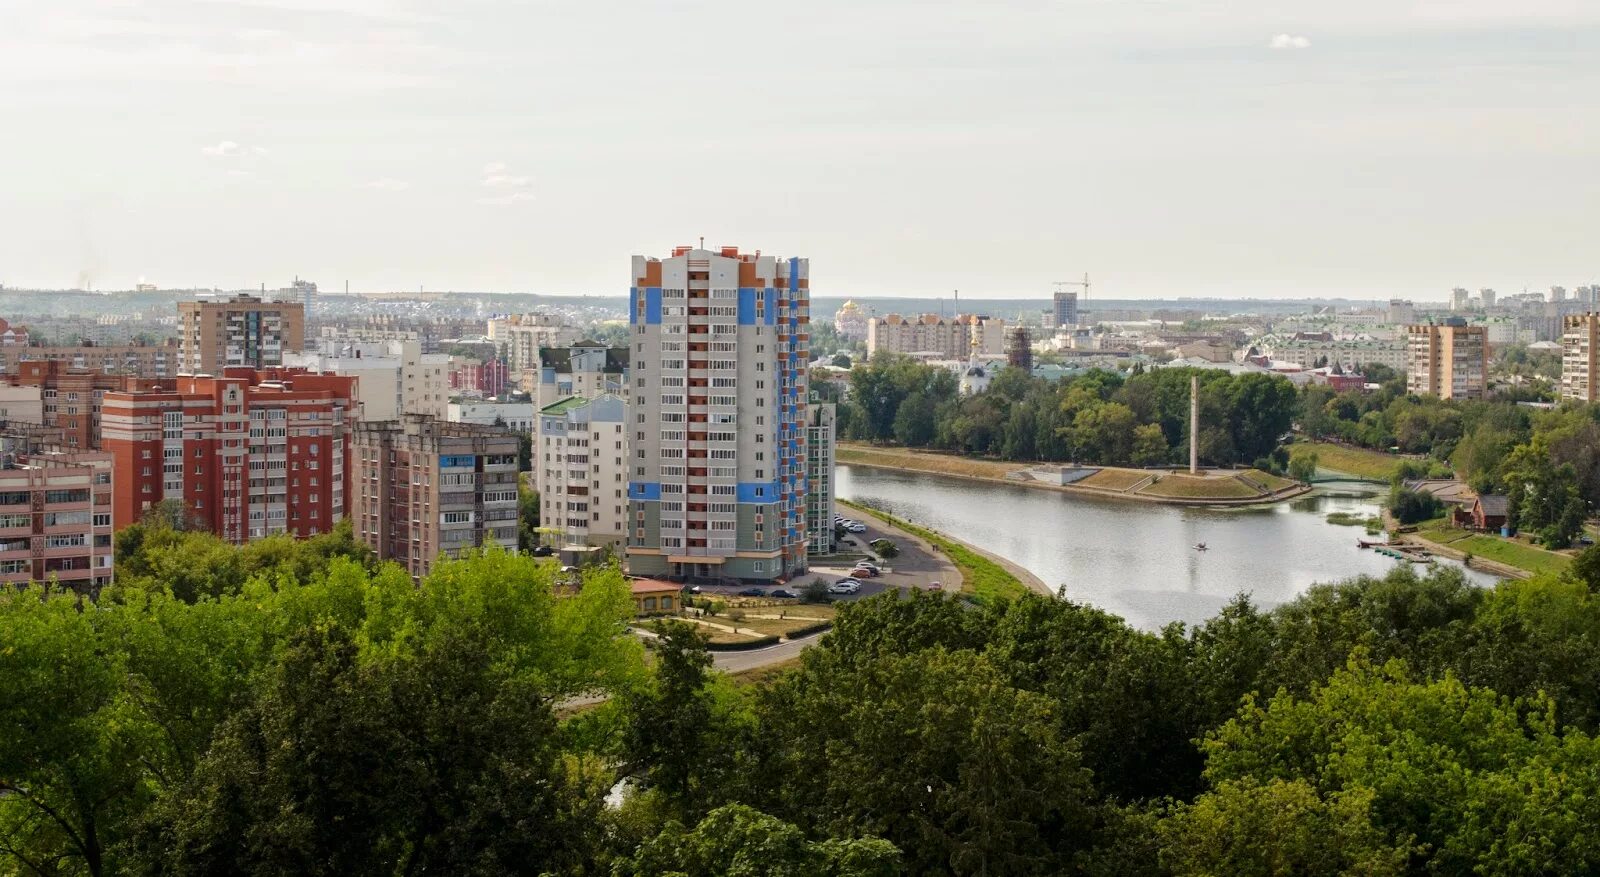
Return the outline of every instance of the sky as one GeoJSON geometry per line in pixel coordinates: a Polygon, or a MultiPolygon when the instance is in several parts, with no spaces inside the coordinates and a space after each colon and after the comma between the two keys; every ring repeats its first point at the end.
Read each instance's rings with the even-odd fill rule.
{"type": "Polygon", "coordinates": [[[1454,285],[1511,292],[1600,281],[1600,4],[1591,0],[968,0],[809,0],[805,3],[473,0],[3,0],[0,24],[0,285],[51,288],[284,286],[297,274],[336,292],[410,289],[622,294],[633,256],[695,243],[809,257],[816,295],[1049,296],[1053,282],[1091,276],[1096,297],[1445,297],[1454,285]]]}

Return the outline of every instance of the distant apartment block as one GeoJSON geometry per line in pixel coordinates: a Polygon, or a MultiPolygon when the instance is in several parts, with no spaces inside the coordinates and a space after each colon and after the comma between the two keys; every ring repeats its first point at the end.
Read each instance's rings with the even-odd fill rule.
{"type": "Polygon", "coordinates": [[[355,402],[355,378],[281,369],[231,369],[222,376],[181,377],[160,389],[105,392],[102,417],[103,448],[117,460],[118,486],[113,512],[118,529],[135,522],[153,505],[166,499],[186,504],[218,536],[235,544],[277,533],[306,537],[329,531],[345,514],[348,488],[346,464],[355,402]]]}
{"type": "Polygon", "coordinates": [[[0,430],[0,584],[53,581],[83,593],[94,593],[113,581],[113,456],[107,453],[84,450],[76,451],[39,446],[21,430],[0,430]]]}
{"type": "Polygon", "coordinates": [[[504,354],[510,368],[515,371],[539,367],[539,350],[548,347],[567,347],[582,339],[582,330],[565,323],[564,319],[558,315],[544,314],[525,314],[490,319],[487,325],[487,336],[504,354]]]}
{"type": "Polygon", "coordinates": [[[808,408],[805,445],[806,457],[807,490],[805,497],[808,549],[811,554],[832,554],[835,549],[835,530],[833,523],[835,512],[835,489],[836,405],[812,401],[808,408]]]}
{"type": "Polygon", "coordinates": [[[25,347],[29,344],[30,336],[26,327],[18,326],[13,326],[4,320],[0,318],[0,347],[25,347]]]}
{"type": "Polygon", "coordinates": [[[1298,333],[1290,337],[1271,337],[1259,339],[1252,345],[1274,362],[1295,364],[1309,369],[1317,366],[1338,364],[1347,369],[1359,370],[1368,365],[1377,364],[1399,371],[1407,370],[1410,363],[1410,347],[1405,339],[1385,339],[1368,337],[1337,339],[1330,337],[1301,337],[1312,333],[1298,333]]]}
{"type": "Polygon", "coordinates": [[[537,424],[535,407],[531,401],[485,402],[460,401],[449,403],[447,407],[447,422],[499,427],[515,433],[527,435],[532,434],[537,424]]]}
{"type": "Polygon", "coordinates": [[[320,352],[291,352],[284,355],[285,368],[303,368],[314,373],[356,377],[360,420],[393,420],[405,413],[423,414],[443,419],[447,414],[450,393],[446,378],[450,360],[446,354],[422,354],[420,341],[346,342],[324,345],[320,352]]]}
{"type": "Polygon", "coordinates": [[[1076,326],[1078,322],[1078,293],[1070,291],[1058,291],[1054,293],[1052,314],[1054,327],[1058,328],[1076,326]]]}
{"type": "Polygon", "coordinates": [[[1410,300],[1396,299],[1391,299],[1388,303],[1384,322],[1390,325],[1404,326],[1414,323],[1416,319],[1414,305],[1410,300]]]}
{"type": "Polygon", "coordinates": [[[178,375],[179,351],[176,342],[158,345],[109,345],[0,347],[0,373],[17,374],[26,362],[55,362],[71,368],[156,379],[178,375]]]}
{"type": "Polygon", "coordinates": [[[225,300],[179,301],[179,373],[220,375],[229,367],[265,368],[283,366],[283,353],[304,349],[304,304],[300,302],[268,302],[252,295],[237,295],[225,300]]]}
{"type": "Polygon", "coordinates": [[[1442,324],[1414,324],[1407,327],[1407,386],[1409,392],[1434,395],[1446,399],[1483,399],[1486,395],[1488,364],[1487,331],[1482,327],[1461,325],[1457,317],[1442,324]]]}
{"type": "Polygon", "coordinates": [[[558,537],[551,542],[556,545],[621,545],[626,542],[628,519],[627,474],[628,470],[627,401],[615,394],[603,394],[589,400],[575,395],[541,409],[533,462],[535,487],[540,497],[540,526],[558,537]]]}
{"type": "Polygon", "coordinates": [[[517,550],[518,438],[505,430],[472,424],[449,423],[421,415],[404,415],[400,420],[356,424],[352,455],[354,461],[353,512],[357,535],[383,559],[398,562],[417,580],[428,574],[437,558],[496,544],[510,551],[517,550]]]}
{"type": "Polygon", "coordinates": [[[92,449],[102,447],[102,419],[104,394],[111,391],[129,391],[154,386],[157,382],[152,379],[73,368],[60,361],[29,361],[21,364],[16,373],[0,377],[0,381],[16,386],[32,388],[40,395],[41,417],[38,422],[61,431],[61,441],[67,448],[92,449]]]}
{"type": "Polygon", "coordinates": [[[496,357],[492,357],[484,361],[465,361],[454,365],[449,374],[449,380],[452,391],[457,394],[481,398],[502,396],[506,391],[509,383],[509,369],[505,362],[496,357]]]}
{"type": "Polygon", "coordinates": [[[683,246],[664,259],[633,257],[629,312],[633,342],[628,425],[633,428],[628,567],[635,575],[772,582],[807,570],[805,441],[809,347],[809,261],[743,253],[733,246],[712,250],[683,246]]]}
{"type": "Polygon", "coordinates": [[[523,391],[531,394],[536,407],[540,409],[572,396],[588,399],[607,393],[628,397],[629,347],[608,348],[596,342],[584,341],[567,348],[545,348],[540,351],[540,365],[538,369],[523,370],[523,391]]]}
{"type": "Polygon", "coordinates": [[[1561,398],[1587,403],[1600,401],[1600,313],[1585,313],[1566,316],[1563,320],[1563,331],[1561,335],[1562,359],[1561,398]]]}
{"type": "Polygon", "coordinates": [[[1005,323],[1003,319],[979,315],[960,315],[950,318],[929,314],[908,318],[897,313],[870,319],[868,323],[867,348],[869,357],[880,351],[902,354],[938,353],[939,358],[964,360],[973,355],[988,356],[1001,356],[1005,354],[1005,323]]]}

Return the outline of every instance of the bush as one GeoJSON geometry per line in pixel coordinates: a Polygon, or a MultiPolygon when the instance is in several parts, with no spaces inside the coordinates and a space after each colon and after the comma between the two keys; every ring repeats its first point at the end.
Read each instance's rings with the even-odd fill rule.
{"type": "Polygon", "coordinates": [[[893,541],[885,538],[880,538],[871,543],[872,549],[881,557],[887,559],[897,557],[899,552],[898,548],[893,541]]]}
{"type": "Polygon", "coordinates": [[[1410,490],[1398,485],[1392,489],[1388,507],[1400,524],[1413,524],[1440,516],[1444,510],[1443,504],[1435,495],[1426,492],[1410,490]]]}
{"type": "Polygon", "coordinates": [[[1297,448],[1291,455],[1288,465],[1288,475],[1296,481],[1309,482],[1315,475],[1318,463],[1318,456],[1316,452],[1297,448]]]}
{"type": "Polygon", "coordinates": [[[745,619],[745,613],[742,609],[736,608],[728,612],[728,619],[737,624],[745,619]]]}
{"type": "Polygon", "coordinates": [[[802,603],[815,604],[823,604],[833,602],[828,592],[828,582],[822,578],[815,578],[803,588],[801,595],[802,603]]]}

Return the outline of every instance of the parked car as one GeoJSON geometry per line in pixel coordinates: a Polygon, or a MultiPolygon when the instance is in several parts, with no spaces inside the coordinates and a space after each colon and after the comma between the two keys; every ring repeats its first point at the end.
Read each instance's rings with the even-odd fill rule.
{"type": "Polygon", "coordinates": [[[546,557],[554,555],[554,549],[546,545],[540,545],[531,550],[531,555],[538,557],[546,557]]]}
{"type": "Polygon", "coordinates": [[[737,592],[736,596],[747,597],[762,597],[766,596],[766,592],[760,588],[748,588],[737,592]]]}
{"type": "Polygon", "coordinates": [[[694,585],[686,588],[685,592],[692,595],[698,595],[702,593],[702,586],[694,585]]]}
{"type": "Polygon", "coordinates": [[[873,562],[864,560],[859,560],[854,563],[855,568],[868,569],[881,574],[882,568],[873,562]]]}
{"type": "Polygon", "coordinates": [[[771,592],[770,596],[774,598],[785,599],[798,599],[799,595],[786,589],[778,589],[771,592]]]}
{"type": "Polygon", "coordinates": [[[881,574],[877,570],[864,567],[856,567],[850,571],[849,575],[854,578],[870,578],[877,577],[881,574]]]}
{"type": "Polygon", "coordinates": [[[859,580],[852,577],[845,577],[836,581],[835,584],[853,584],[858,586],[862,583],[859,580]]]}
{"type": "Polygon", "coordinates": [[[853,522],[844,526],[848,532],[855,533],[864,533],[867,529],[865,525],[859,522],[853,522]]]}
{"type": "Polygon", "coordinates": [[[847,580],[836,583],[828,588],[829,594],[839,594],[843,595],[859,593],[860,588],[859,584],[847,580]]]}

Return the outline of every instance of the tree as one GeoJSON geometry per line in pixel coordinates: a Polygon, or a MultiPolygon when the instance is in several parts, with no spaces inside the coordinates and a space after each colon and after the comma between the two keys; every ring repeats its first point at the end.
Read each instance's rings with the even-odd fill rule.
{"type": "Polygon", "coordinates": [[[831,361],[833,367],[843,369],[849,370],[852,366],[852,361],[850,356],[845,353],[839,353],[834,355],[831,361]]]}
{"type": "Polygon", "coordinates": [[[1403,524],[1412,524],[1438,517],[1444,510],[1442,503],[1432,493],[1408,489],[1397,485],[1391,491],[1387,506],[1397,521],[1403,524]]]}
{"type": "Polygon", "coordinates": [[[1292,479],[1302,482],[1309,482],[1315,477],[1318,463],[1318,456],[1316,452],[1307,450],[1303,448],[1296,448],[1290,453],[1289,475],[1292,479]]]}
{"type": "Polygon", "coordinates": [[[909,447],[921,447],[930,444],[934,438],[936,425],[936,404],[926,393],[914,392],[901,403],[894,418],[894,436],[897,441],[909,447]]]}
{"type": "Polygon", "coordinates": [[[897,545],[893,541],[886,538],[882,538],[872,541],[871,546],[874,552],[884,559],[891,559],[898,556],[899,552],[897,545]]]}
{"type": "Polygon", "coordinates": [[[518,546],[521,551],[530,551],[539,545],[540,509],[540,496],[524,479],[519,479],[518,486],[518,546]]]}
{"type": "Polygon", "coordinates": [[[768,877],[890,877],[901,873],[900,852],[891,844],[875,837],[811,842],[800,828],[744,805],[732,804],[713,810],[690,831],[674,821],[615,868],[616,877],[653,877],[670,874],[686,877],[721,877],[732,874],[768,877]]]}
{"type": "Polygon", "coordinates": [[[1134,465],[1143,467],[1160,465],[1170,458],[1170,450],[1165,435],[1158,424],[1151,423],[1138,426],[1134,431],[1131,459],[1134,465]]]}

